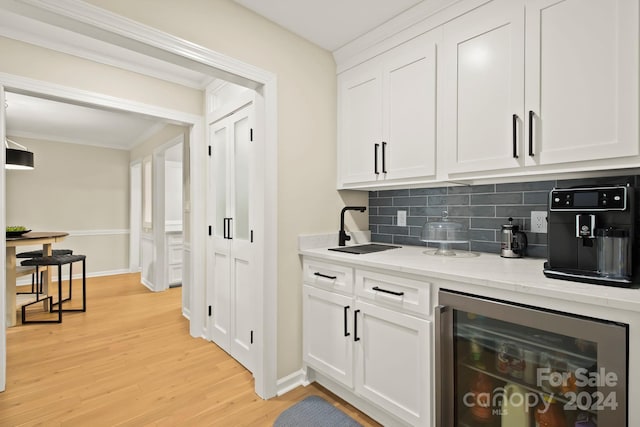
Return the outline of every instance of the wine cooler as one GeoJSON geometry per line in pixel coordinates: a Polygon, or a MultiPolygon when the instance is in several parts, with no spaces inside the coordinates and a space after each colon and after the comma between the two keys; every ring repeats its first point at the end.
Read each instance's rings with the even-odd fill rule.
{"type": "Polygon", "coordinates": [[[627,424],[628,325],[558,312],[445,290],[440,290],[436,325],[437,426],[442,427],[623,427],[627,424]]]}

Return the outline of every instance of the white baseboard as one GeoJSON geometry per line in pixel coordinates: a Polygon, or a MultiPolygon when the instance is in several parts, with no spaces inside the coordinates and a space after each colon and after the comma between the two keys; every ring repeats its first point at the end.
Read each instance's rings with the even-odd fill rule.
{"type": "Polygon", "coordinates": [[[277,390],[277,396],[280,396],[294,389],[299,386],[305,386],[310,383],[306,380],[306,374],[302,369],[276,381],[277,382],[276,388],[277,390]]]}
{"type": "Polygon", "coordinates": [[[156,292],[155,288],[154,290],[154,285],[145,278],[142,278],[141,276],[141,283],[151,291],[154,292],[156,292]]]}
{"type": "Polygon", "coordinates": [[[410,427],[406,423],[367,400],[355,394],[355,392],[330,378],[316,372],[312,369],[309,369],[309,374],[313,380],[362,412],[380,423],[384,426],[403,426],[410,427]]]}

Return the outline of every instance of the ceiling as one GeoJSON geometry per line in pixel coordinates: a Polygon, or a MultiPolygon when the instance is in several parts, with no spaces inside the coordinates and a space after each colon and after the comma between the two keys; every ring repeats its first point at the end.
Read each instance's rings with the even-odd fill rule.
{"type": "Polygon", "coordinates": [[[150,137],[164,126],[162,122],[142,115],[125,112],[105,110],[15,93],[6,92],[6,133],[8,137],[20,137],[104,147],[125,150],[129,150],[150,137]]]}
{"type": "MultiPolygon", "coordinates": [[[[28,95],[7,92],[7,136],[40,139],[129,150],[161,129],[164,123],[144,116],[126,112],[106,110],[28,95]]],[[[333,51],[416,5],[431,0],[233,0],[300,36],[328,50],[333,51]]],[[[129,50],[18,14],[3,10],[0,14],[0,35],[131,70],[202,90],[214,79],[210,75],[139,55],[129,50]]]]}
{"type": "Polygon", "coordinates": [[[427,0],[285,0],[233,0],[296,34],[330,51],[334,51],[412,7],[427,0]]]}

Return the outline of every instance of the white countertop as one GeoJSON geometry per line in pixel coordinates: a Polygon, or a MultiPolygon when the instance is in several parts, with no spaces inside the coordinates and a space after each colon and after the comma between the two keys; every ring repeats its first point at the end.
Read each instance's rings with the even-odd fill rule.
{"type": "Polygon", "coordinates": [[[408,274],[462,282],[492,288],[513,290],[522,293],[541,295],[613,308],[640,312],[640,289],[629,289],[546,278],[543,273],[543,259],[531,258],[503,258],[496,254],[481,253],[476,257],[443,257],[426,254],[427,247],[405,246],[380,252],[360,255],[329,251],[328,247],[337,247],[337,241],[323,240],[317,236],[301,236],[299,242],[299,254],[324,260],[350,264],[355,266],[385,269],[408,274]]]}

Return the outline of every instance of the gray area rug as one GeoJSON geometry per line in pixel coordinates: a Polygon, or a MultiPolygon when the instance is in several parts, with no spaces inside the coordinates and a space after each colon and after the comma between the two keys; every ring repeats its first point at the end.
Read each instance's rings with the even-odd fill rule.
{"type": "Polygon", "coordinates": [[[282,412],[278,417],[274,423],[274,427],[362,427],[362,425],[354,420],[319,396],[309,396],[282,412]]]}

